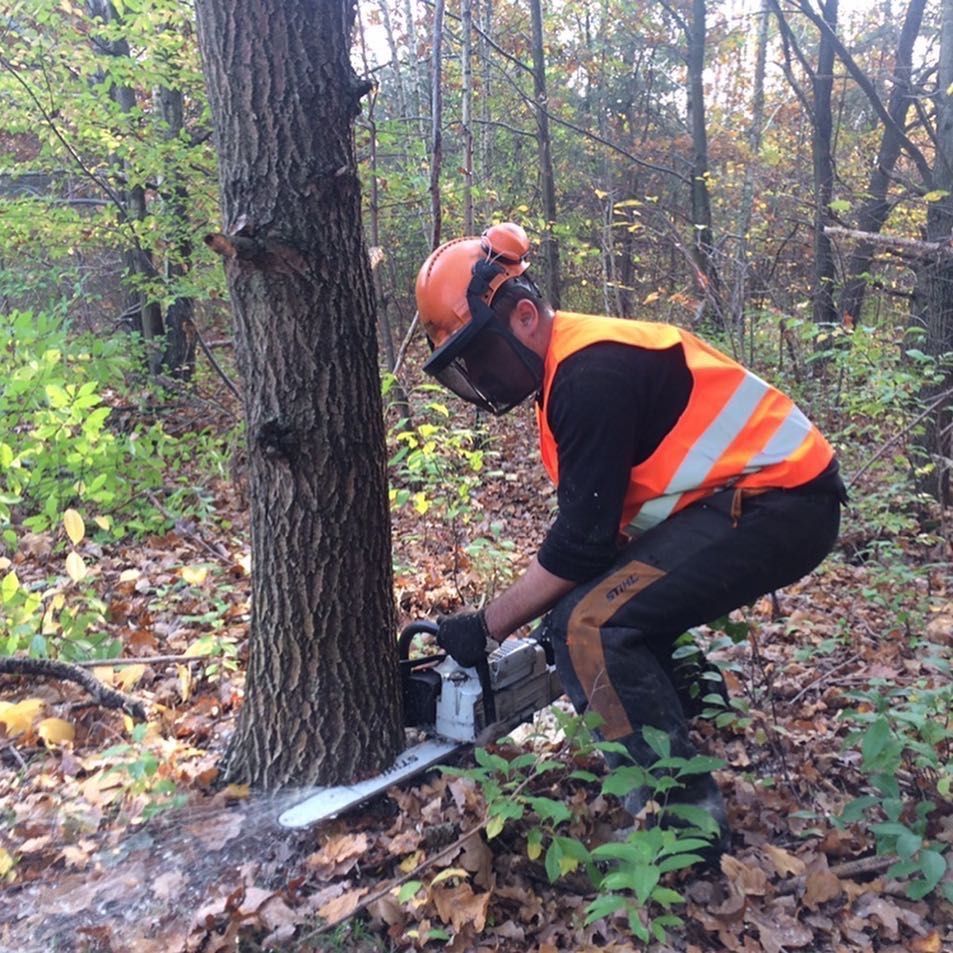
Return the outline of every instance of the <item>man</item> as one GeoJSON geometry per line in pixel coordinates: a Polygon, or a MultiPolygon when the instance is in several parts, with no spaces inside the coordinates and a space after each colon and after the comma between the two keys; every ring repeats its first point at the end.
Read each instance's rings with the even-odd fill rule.
{"type": "MultiPolygon", "coordinates": [[[[431,254],[418,274],[416,294],[420,318],[434,350],[424,369],[465,400],[500,415],[535,393],[542,462],[557,486],[558,514],[525,574],[479,612],[462,612],[441,621],[436,641],[462,665],[473,666],[487,650],[487,639],[501,640],[544,612],[562,682],[577,710],[593,709],[602,717],[602,737],[622,743],[637,763],[647,766],[657,760],[641,733],[647,724],[668,733],[673,757],[693,757],[682,704],[687,692],[673,668],[673,643],[688,628],[717,618],[807,574],[829,553],[837,537],[844,491],[832,447],[789,398],[691,334],[674,326],[552,311],[527,273],[528,239],[520,226],[507,223],[490,227],[482,237],[449,241],[431,254]]],[[[711,775],[701,775],[670,798],[707,809],[727,839],[727,823],[721,795],[711,775]]],[[[647,792],[635,790],[625,801],[632,814],[640,812],[647,792]]]]}

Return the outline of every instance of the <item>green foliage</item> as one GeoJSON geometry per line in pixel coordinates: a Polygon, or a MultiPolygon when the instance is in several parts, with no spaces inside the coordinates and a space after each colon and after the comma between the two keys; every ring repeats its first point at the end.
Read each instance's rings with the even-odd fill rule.
{"type": "MultiPolygon", "coordinates": [[[[565,771],[563,762],[529,752],[509,758],[477,748],[475,755],[477,766],[471,769],[444,768],[444,772],[473,779],[481,789],[487,805],[486,837],[492,840],[517,821],[525,831],[527,856],[532,860],[541,859],[550,882],[580,871],[585,873],[599,894],[586,909],[587,924],[606,916],[626,915],[632,935],[647,943],[653,937],[664,943],[666,930],[682,926],[682,920],[671,909],[685,899],[661,881],[667,873],[692,866],[703,859],[698,852],[707,850],[719,833],[717,822],[701,808],[678,804],[672,794],[694,776],[722,767],[725,762],[699,755],[690,759],[672,757],[668,736],[650,726],[642,730],[646,741],[659,758],[648,769],[635,763],[622,744],[602,741],[592,734],[600,719],[594,714],[578,717],[553,710],[574,757],[600,752],[622,757],[623,763],[609,771],[601,784],[601,793],[623,798],[635,789],[643,790],[658,807],[654,824],[629,831],[625,840],[590,848],[570,832],[576,818],[563,800],[539,793],[540,788],[549,793],[556,787],[548,775],[565,771]]],[[[585,770],[573,770],[562,782],[598,783],[598,777],[585,770]]]]}
{"type": "Polygon", "coordinates": [[[10,343],[0,355],[0,374],[4,383],[0,392],[0,523],[5,544],[15,546],[18,528],[40,533],[58,524],[67,507],[81,507],[121,535],[128,530],[141,530],[157,525],[157,514],[142,494],[161,485],[163,475],[154,455],[164,435],[157,426],[124,432],[113,431],[107,426],[111,413],[104,394],[121,383],[123,370],[129,367],[129,339],[80,337],[70,342],[62,322],[53,315],[15,312],[0,316],[0,332],[10,343]]]}
{"type": "MultiPolygon", "coordinates": [[[[471,492],[479,484],[484,466],[484,450],[479,446],[485,435],[473,429],[450,426],[450,412],[444,403],[433,400],[420,407],[414,420],[402,418],[391,428],[390,443],[397,448],[388,462],[392,485],[390,492],[391,506],[397,508],[411,505],[421,516],[434,508],[442,520],[468,522],[471,511],[471,492]]],[[[434,385],[423,385],[421,389],[425,394],[442,391],[434,385]]],[[[391,390],[390,378],[385,378],[383,389],[385,398],[391,390]]]]}
{"type": "Polygon", "coordinates": [[[837,823],[846,825],[866,820],[875,837],[878,854],[897,856],[887,875],[906,882],[907,895],[920,900],[939,886],[947,900],[953,901],[953,884],[941,882],[947,867],[946,844],[937,840],[935,820],[941,816],[941,806],[925,793],[932,788],[942,803],[949,803],[953,789],[953,689],[948,661],[939,654],[931,661],[941,674],[938,684],[921,677],[911,686],[895,687],[882,680],[875,680],[867,690],[853,694],[861,706],[843,715],[855,726],[844,743],[860,749],[862,770],[877,793],[857,798],[847,804],[837,823]]]}

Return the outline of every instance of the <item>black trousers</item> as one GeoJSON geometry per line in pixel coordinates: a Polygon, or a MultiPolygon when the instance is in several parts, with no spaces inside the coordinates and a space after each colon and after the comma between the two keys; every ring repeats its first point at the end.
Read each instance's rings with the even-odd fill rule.
{"type": "Polygon", "coordinates": [[[833,493],[773,490],[754,495],[728,489],[689,506],[624,546],[608,571],[576,588],[550,611],[545,623],[555,650],[557,668],[566,691],[578,712],[592,708],[604,719],[600,732],[606,740],[621,740],[639,763],[648,766],[657,759],[642,737],[642,727],[648,724],[669,734],[673,756],[691,757],[694,753],[682,707],[671,680],[673,643],[690,627],[713,620],[807,574],[832,550],[840,526],[840,499],[833,493]]]}

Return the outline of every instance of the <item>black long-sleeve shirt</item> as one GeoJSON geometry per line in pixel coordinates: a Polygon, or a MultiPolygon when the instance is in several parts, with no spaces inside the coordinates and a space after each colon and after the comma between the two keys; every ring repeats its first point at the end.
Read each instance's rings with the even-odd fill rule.
{"type": "MultiPolygon", "coordinates": [[[[558,460],[557,515],[537,555],[543,568],[564,579],[581,582],[591,578],[607,568],[616,553],[621,515],[631,469],[649,458],[685,411],[694,383],[681,344],[660,351],[612,341],[589,345],[560,362],[551,386],[546,415],[557,446],[558,460]]],[[[799,489],[837,493],[846,500],[835,459],[822,474],[799,489]]]]}

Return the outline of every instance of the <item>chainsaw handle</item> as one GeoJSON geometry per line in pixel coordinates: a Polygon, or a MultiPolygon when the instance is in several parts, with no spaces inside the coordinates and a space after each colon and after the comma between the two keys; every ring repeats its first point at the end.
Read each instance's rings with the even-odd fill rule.
{"type": "Polygon", "coordinates": [[[436,635],[438,628],[437,623],[427,620],[417,620],[404,627],[399,636],[398,643],[399,660],[407,660],[409,657],[409,651],[411,643],[415,635],[420,634],[427,634],[436,635]]]}

